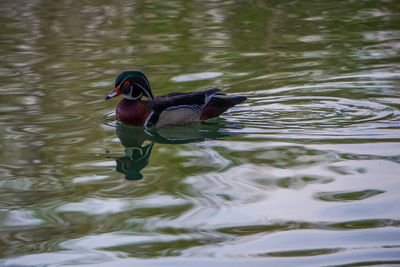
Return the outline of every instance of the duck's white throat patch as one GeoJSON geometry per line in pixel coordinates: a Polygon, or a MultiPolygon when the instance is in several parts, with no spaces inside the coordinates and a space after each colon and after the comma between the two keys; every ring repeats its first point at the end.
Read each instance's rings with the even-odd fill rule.
{"type": "Polygon", "coordinates": [[[133,91],[133,86],[131,85],[129,94],[128,95],[124,94],[124,98],[130,100],[135,100],[140,99],[143,95],[142,91],[137,97],[133,97],[132,95],[133,91]]]}

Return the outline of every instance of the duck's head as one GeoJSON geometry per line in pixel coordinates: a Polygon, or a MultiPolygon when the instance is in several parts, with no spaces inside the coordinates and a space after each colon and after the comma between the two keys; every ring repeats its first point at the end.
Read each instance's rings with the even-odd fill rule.
{"type": "Polygon", "coordinates": [[[106,100],[117,96],[123,94],[125,98],[131,100],[135,100],[139,99],[144,96],[152,100],[153,96],[150,87],[150,85],[145,75],[139,71],[125,71],[119,75],[116,79],[115,84],[115,88],[110,94],[106,96],[106,100]]]}

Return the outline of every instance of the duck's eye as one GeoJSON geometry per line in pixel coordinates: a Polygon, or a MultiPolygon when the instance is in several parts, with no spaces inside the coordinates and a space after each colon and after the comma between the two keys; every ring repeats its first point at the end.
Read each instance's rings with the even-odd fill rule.
{"type": "Polygon", "coordinates": [[[129,81],[125,81],[124,84],[124,86],[129,86],[130,84],[130,82],[129,81]]]}

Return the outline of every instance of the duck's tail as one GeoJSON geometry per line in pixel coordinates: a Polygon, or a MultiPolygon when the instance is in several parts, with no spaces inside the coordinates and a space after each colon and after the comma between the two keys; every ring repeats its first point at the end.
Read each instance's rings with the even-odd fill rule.
{"type": "Polygon", "coordinates": [[[247,98],[248,97],[242,96],[230,96],[223,94],[217,93],[219,94],[214,95],[208,103],[203,109],[201,117],[201,120],[206,120],[212,118],[217,117],[224,112],[230,108],[240,103],[244,102],[247,98]]]}

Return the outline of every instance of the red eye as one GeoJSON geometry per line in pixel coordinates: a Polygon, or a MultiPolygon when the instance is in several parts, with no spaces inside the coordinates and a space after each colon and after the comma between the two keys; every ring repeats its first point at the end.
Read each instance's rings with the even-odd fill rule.
{"type": "Polygon", "coordinates": [[[130,82],[129,81],[125,81],[124,84],[125,86],[129,86],[130,84],[130,82]]]}

